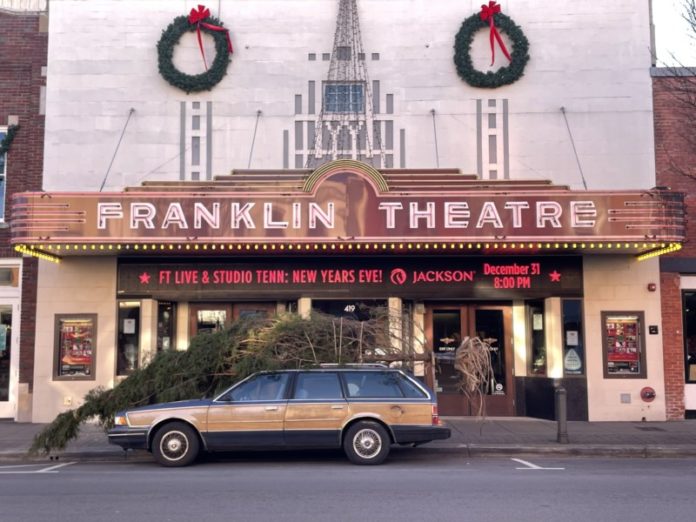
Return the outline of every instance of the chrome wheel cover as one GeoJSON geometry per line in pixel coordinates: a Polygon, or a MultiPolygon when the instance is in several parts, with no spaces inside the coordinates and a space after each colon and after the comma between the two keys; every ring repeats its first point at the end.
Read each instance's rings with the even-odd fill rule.
{"type": "Polygon", "coordinates": [[[180,431],[169,431],[164,435],[160,441],[159,448],[161,455],[166,459],[173,462],[180,460],[187,455],[189,448],[189,444],[187,436],[180,431]]]}
{"type": "Polygon", "coordinates": [[[354,435],[352,443],[353,448],[356,454],[363,459],[369,460],[377,456],[380,452],[382,448],[382,438],[378,432],[371,428],[363,428],[354,435]]]}

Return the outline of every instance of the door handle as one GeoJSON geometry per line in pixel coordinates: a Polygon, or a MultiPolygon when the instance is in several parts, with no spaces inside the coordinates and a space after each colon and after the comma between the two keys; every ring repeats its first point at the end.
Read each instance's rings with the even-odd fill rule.
{"type": "Polygon", "coordinates": [[[276,406],[267,406],[266,408],[265,406],[265,411],[278,411],[279,408],[276,406]]]}
{"type": "Polygon", "coordinates": [[[332,404],[331,409],[338,410],[340,410],[344,408],[344,406],[342,405],[333,405],[332,404]]]}

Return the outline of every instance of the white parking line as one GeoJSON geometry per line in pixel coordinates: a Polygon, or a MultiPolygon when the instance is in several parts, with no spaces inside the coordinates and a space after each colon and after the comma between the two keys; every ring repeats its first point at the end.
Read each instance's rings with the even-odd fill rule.
{"type": "Polygon", "coordinates": [[[565,468],[559,467],[541,467],[527,461],[520,459],[512,458],[510,459],[523,465],[527,467],[517,467],[516,470],[565,470],[565,468]]]}
{"type": "Polygon", "coordinates": [[[76,462],[66,462],[60,464],[54,465],[47,468],[37,469],[32,470],[20,469],[17,468],[21,468],[34,467],[38,465],[36,464],[15,465],[9,466],[4,466],[0,467],[0,474],[25,474],[48,473],[58,473],[58,469],[74,464],[76,462]]]}
{"type": "Polygon", "coordinates": [[[51,467],[47,468],[37,471],[37,473],[48,473],[55,472],[54,470],[74,464],[76,463],[74,462],[67,462],[59,464],[58,464],[51,467]]]}

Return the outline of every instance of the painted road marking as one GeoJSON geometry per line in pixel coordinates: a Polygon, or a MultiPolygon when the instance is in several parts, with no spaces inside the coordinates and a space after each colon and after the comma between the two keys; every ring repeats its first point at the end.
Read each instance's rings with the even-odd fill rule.
{"type": "Polygon", "coordinates": [[[512,458],[511,460],[520,463],[526,467],[517,467],[516,470],[565,470],[565,468],[559,467],[542,467],[521,459],[512,458]]]}
{"type": "Polygon", "coordinates": [[[76,463],[74,462],[67,462],[59,464],[58,464],[51,467],[47,468],[37,471],[37,473],[48,473],[55,472],[54,470],[74,464],[76,463]]]}
{"type": "Polygon", "coordinates": [[[21,468],[34,467],[38,465],[36,464],[15,465],[9,466],[0,466],[0,474],[25,474],[48,473],[58,473],[58,469],[77,463],[75,462],[66,462],[60,464],[51,466],[46,468],[30,470],[22,469],[18,469],[21,468]]]}

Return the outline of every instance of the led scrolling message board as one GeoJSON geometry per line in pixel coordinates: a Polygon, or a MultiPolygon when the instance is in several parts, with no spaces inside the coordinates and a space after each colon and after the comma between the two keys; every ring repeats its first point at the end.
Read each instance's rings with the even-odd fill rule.
{"type": "Polygon", "coordinates": [[[580,257],[515,257],[497,258],[479,257],[459,258],[441,257],[425,261],[413,258],[400,260],[367,258],[335,259],[285,259],[281,266],[262,259],[235,263],[120,263],[118,275],[118,292],[121,296],[169,299],[196,298],[268,297],[293,299],[307,295],[319,298],[323,295],[359,297],[453,298],[482,297],[507,299],[557,296],[572,297],[582,296],[582,262],[580,257]]]}

